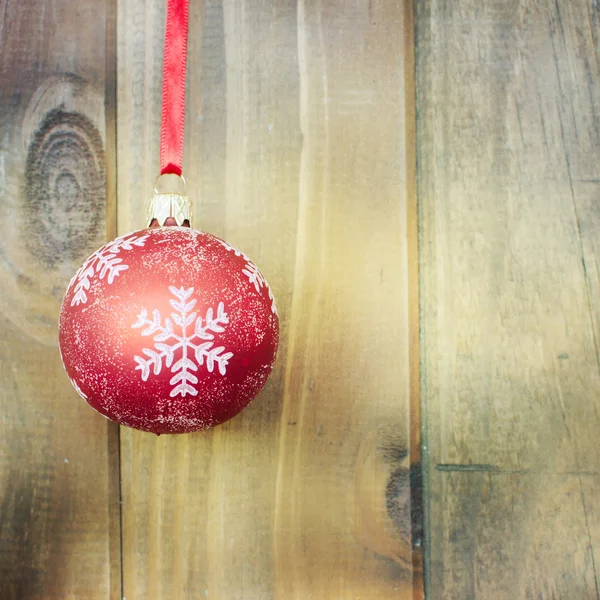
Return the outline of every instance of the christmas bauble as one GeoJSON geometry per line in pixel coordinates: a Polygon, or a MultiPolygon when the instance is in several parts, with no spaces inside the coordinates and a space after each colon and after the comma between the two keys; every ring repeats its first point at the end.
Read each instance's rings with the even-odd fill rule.
{"type": "Polygon", "coordinates": [[[159,434],[191,432],[220,424],[239,413],[261,390],[273,366],[277,348],[279,324],[273,296],[265,278],[245,254],[215,236],[185,227],[158,227],[138,231],[112,241],[91,255],[70,282],[62,304],[59,322],[59,343],[64,366],[75,388],[90,405],[106,417],[127,426],[159,434]]]}

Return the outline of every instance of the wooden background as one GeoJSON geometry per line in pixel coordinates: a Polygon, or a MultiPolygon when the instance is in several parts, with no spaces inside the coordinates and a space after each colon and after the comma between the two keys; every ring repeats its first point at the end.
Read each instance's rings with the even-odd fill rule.
{"type": "Polygon", "coordinates": [[[421,264],[422,371],[428,508],[426,527],[430,558],[427,583],[431,598],[532,599],[599,599],[598,569],[600,565],[600,285],[600,26],[600,3],[581,0],[546,2],[427,2],[418,4],[418,144],[421,264]]]}
{"type": "Polygon", "coordinates": [[[592,0],[432,1],[399,1],[213,0],[191,1],[185,165],[197,226],[241,246],[261,267],[277,295],[282,325],[281,348],[274,374],[256,403],[226,425],[202,434],[158,438],[110,424],[80,401],[62,370],[56,344],[56,322],[63,291],[76,268],[103,240],[144,226],[145,204],[158,170],[164,0],[0,0],[0,599],[388,599],[443,599],[600,599],[596,566],[600,537],[600,355],[599,253],[600,249],[600,5],[592,0]]]}

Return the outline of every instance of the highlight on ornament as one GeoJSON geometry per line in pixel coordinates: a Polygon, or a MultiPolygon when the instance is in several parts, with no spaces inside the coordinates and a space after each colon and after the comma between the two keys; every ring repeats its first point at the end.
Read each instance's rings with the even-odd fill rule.
{"type": "Polygon", "coordinates": [[[187,198],[174,194],[156,194],[151,201],[150,227],[113,240],[92,254],[71,280],[62,303],[59,322],[59,341],[64,367],[76,390],[98,412],[123,425],[159,434],[191,432],[220,424],[238,414],[262,389],[273,366],[277,348],[279,324],[275,302],[268,283],[256,265],[241,251],[215,236],[182,225],[190,220],[187,198]]]}

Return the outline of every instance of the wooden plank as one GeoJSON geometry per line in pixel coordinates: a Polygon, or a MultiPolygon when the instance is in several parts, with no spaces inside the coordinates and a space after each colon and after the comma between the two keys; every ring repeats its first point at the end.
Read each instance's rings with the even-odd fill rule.
{"type": "Polygon", "coordinates": [[[599,473],[600,384],[598,354],[597,237],[600,212],[591,190],[599,176],[599,129],[598,8],[584,1],[521,3],[480,3],[464,0],[454,3],[428,2],[420,4],[417,16],[419,188],[422,232],[421,287],[424,401],[426,406],[429,501],[430,595],[434,598],[599,597],[585,507],[598,502],[598,494],[583,490],[581,477],[599,473]],[[540,550],[545,540],[556,540],[552,550],[540,550]]]}
{"type": "MultiPolygon", "coordinates": [[[[592,599],[597,598],[594,564],[585,507],[582,503],[582,483],[579,475],[481,473],[477,472],[449,472],[444,476],[444,518],[435,522],[440,527],[432,547],[431,592],[433,598],[473,598],[508,599],[518,591],[518,598],[573,598],[592,599]]],[[[588,493],[597,495],[599,478],[586,476],[583,485],[596,484],[588,493]]]]}
{"type": "MultiPolygon", "coordinates": [[[[412,598],[409,395],[418,389],[418,363],[411,356],[410,336],[416,338],[416,306],[410,306],[410,285],[414,272],[415,233],[411,132],[412,104],[412,21],[409,3],[332,3],[208,1],[191,5],[185,166],[198,227],[208,230],[243,248],[262,268],[277,296],[282,328],[280,353],[274,374],[261,395],[242,415],[212,432],[161,438],[122,429],[122,469],[124,596],[128,598],[412,598]]],[[[119,233],[143,226],[144,198],[149,195],[158,167],[163,2],[133,1],[119,4],[119,233]]]]}
{"type": "Polygon", "coordinates": [[[3,2],[0,6],[0,229],[0,441],[0,597],[10,599],[118,598],[120,594],[119,526],[115,427],[89,408],[72,388],[63,370],[57,346],[58,308],[68,281],[85,257],[105,240],[106,170],[105,75],[106,64],[116,59],[113,48],[105,45],[110,23],[111,1],[79,5],[76,12],[66,3],[56,0],[19,2],[3,2]]]}
{"type": "Polygon", "coordinates": [[[597,498],[600,497],[600,478],[596,476],[582,476],[580,480],[582,504],[587,528],[588,551],[586,556],[585,563],[587,571],[591,571],[595,581],[595,586],[596,598],[599,592],[597,569],[600,558],[600,554],[598,550],[600,547],[600,512],[598,508],[597,498]]]}

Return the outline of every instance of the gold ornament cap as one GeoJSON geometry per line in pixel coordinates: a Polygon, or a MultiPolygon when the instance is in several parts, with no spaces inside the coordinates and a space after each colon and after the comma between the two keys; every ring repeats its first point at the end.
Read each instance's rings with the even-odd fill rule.
{"type": "Polygon", "coordinates": [[[178,226],[183,226],[185,221],[191,225],[191,204],[188,197],[180,194],[170,193],[157,193],[149,199],[148,208],[148,215],[147,222],[149,227],[155,219],[159,226],[164,226],[168,218],[173,218],[176,222],[178,226]]]}
{"type": "Polygon", "coordinates": [[[186,187],[186,182],[183,175],[171,174],[160,174],[155,181],[155,194],[148,200],[148,212],[147,219],[148,227],[165,226],[191,226],[191,204],[188,197],[185,195],[186,187]],[[163,189],[167,186],[167,190],[163,189]]]}

